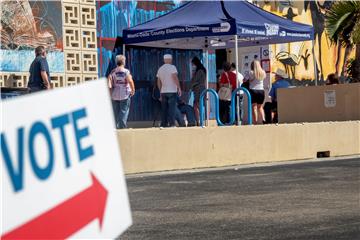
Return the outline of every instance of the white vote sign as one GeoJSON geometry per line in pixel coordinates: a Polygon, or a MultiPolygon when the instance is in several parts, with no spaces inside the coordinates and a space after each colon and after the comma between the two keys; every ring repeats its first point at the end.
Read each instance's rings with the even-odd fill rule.
{"type": "Polygon", "coordinates": [[[73,87],[53,90],[24,96],[8,100],[2,102],[1,125],[1,216],[2,220],[1,231],[1,239],[54,239],[77,238],[81,239],[108,238],[115,238],[131,225],[131,215],[126,186],[114,123],[109,93],[104,80],[97,80],[73,87]]]}

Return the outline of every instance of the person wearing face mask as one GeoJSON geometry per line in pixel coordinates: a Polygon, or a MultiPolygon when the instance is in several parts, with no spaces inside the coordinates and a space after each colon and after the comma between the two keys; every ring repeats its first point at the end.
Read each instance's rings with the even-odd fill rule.
{"type": "Polygon", "coordinates": [[[193,72],[193,76],[191,80],[191,90],[193,91],[194,95],[194,100],[193,104],[196,120],[198,126],[199,124],[199,117],[200,119],[199,108],[200,96],[203,91],[205,90],[206,78],[206,70],[205,68],[198,57],[194,57],[191,62],[192,64],[193,72]]]}

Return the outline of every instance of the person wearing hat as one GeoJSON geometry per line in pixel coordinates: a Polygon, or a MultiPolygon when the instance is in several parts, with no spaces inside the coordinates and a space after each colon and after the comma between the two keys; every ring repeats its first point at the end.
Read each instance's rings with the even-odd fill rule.
{"type": "Polygon", "coordinates": [[[176,68],[172,63],[172,55],[168,54],[164,54],[164,63],[159,69],[157,73],[157,83],[160,90],[161,96],[161,111],[162,109],[161,118],[161,127],[175,127],[175,113],[177,105],[177,95],[181,97],[181,90],[179,81],[178,76],[178,72],[176,68]]]}
{"type": "Polygon", "coordinates": [[[277,69],[273,74],[275,75],[275,81],[272,85],[272,87],[269,93],[270,98],[271,96],[272,106],[272,113],[273,117],[272,121],[273,123],[277,123],[278,122],[277,111],[277,89],[282,88],[288,88],[291,86],[289,82],[288,81],[288,74],[286,74],[286,72],[281,69],[277,69]]]}

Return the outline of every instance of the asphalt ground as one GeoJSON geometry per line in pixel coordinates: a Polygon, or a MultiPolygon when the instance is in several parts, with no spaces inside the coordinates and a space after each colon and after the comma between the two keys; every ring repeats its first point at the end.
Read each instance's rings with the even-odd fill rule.
{"type": "Polygon", "coordinates": [[[152,176],[139,176],[127,178],[128,188],[134,223],[119,239],[129,240],[156,239],[257,239],[288,239],[345,240],[360,239],[360,158],[327,161],[305,162],[280,165],[237,168],[174,174],[164,174],[152,176]]]}

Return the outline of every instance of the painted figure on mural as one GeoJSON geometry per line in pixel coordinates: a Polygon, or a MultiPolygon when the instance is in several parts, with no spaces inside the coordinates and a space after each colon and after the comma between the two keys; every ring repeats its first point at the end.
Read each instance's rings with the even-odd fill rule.
{"type": "MultiPolygon", "coordinates": [[[[340,76],[346,76],[346,66],[350,56],[354,50],[349,47],[345,48],[340,44],[332,44],[326,33],[325,26],[325,13],[329,10],[335,1],[324,0],[306,1],[256,1],[260,7],[294,21],[298,21],[309,24],[313,24],[315,37],[315,48],[316,64],[318,71],[318,79],[323,80],[326,74],[333,72],[340,76]],[[325,64],[325,61],[332,64],[325,64]]],[[[309,43],[304,44],[298,43],[292,43],[288,44],[283,44],[275,50],[276,54],[276,60],[283,64],[287,74],[294,80],[302,80],[313,79],[310,73],[304,74],[304,70],[306,72],[312,71],[312,63],[313,59],[312,48],[309,43]]]]}
{"type": "MultiPolygon", "coordinates": [[[[325,27],[325,12],[332,7],[333,1],[304,1],[304,6],[306,11],[309,6],[311,12],[312,18],[315,23],[314,26],[315,36],[317,37],[319,50],[319,54],[318,56],[322,56],[322,50],[321,41],[325,27]]],[[[346,73],[346,64],[349,57],[352,50],[351,46],[346,48],[344,54],[343,60],[342,62],[341,54],[342,48],[341,44],[336,44],[336,51],[335,74],[337,75],[344,76],[346,73]]],[[[320,71],[321,75],[320,74],[321,79],[324,79],[322,61],[321,57],[319,57],[320,71]]],[[[329,47],[331,45],[327,37],[326,39],[329,47]]]]}
{"type": "Polygon", "coordinates": [[[1,33],[0,56],[3,59],[0,62],[0,70],[3,72],[26,72],[33,59],[33,51],[38,46],[44,46],[48,52],[47,58],[51,71],[59,73],[64,71],[63,35],[62,10],[61,1],[29,0],[24,0],[20,1],[1,1],[0,13],[1,17],[1,23],[0,27],[1,33]]]}
{"type": "Polygon", "coordinates": [[[61,21],[61,12],[59,19],[56,19],[56,14],[49,14],[50,8],[57,8],[61,9],[61,3],[55,3],[40,1],[6,1],[2,3],[1,10],[1,48],[3,49],[18,50],[24,48],[35,48],[40,45],[45,46],[49,50],[55,50],[58,48],[62,49],[62,34],[61,25],[56,27],[56,20],[61,21]]]}
{"type": "Polygon", "coordinates": [[[276,60],[282,63],[287,74],[293,79],[295,79],[296,78],[295,73],[296,67],[299,65],[302,58],[301,52],[302,54],[305,45],[303,44],[305,43],[301,43],[300,48],[299,48],[297,53],[293,53],[296,51],[288,52],[290,51],[281,51],[275,56],[276,60]]]}
{"type": "Polygon", "coordinates": [[[330,8],[333,3],[333,1],[323,1],[322,5],[319,1],[304,1],[304,7],[305,11],[310,10],[313,23],[315,39],[315,42],[317,39],[318,51],[318,60],[316,60],[320,63],[318,64],[319,76],[317,76],[321,79],[324,79],[323,68],[323,64],[321,56],[322,56],[322,47],[321,42],[325,28],[325,11],[330,8]]]}
{"type": "Polygon", "coordinates": [[[294,17],[298,16],[298,15],[294,13],[294,11],[292,7],[291,6],[288,10],[286,15],[283,15],[283,17],[285,17],[290,20],[293,20],[294,17]]]}
{"type": "Polygon", "coordinates": [[[304,54],[302,55],[301,56],[302,60],[303,59],[305,70],[308,70],[309,68],[309,57],[312,55],[309,53],[309,49],[306,49],[304,54]]]}

